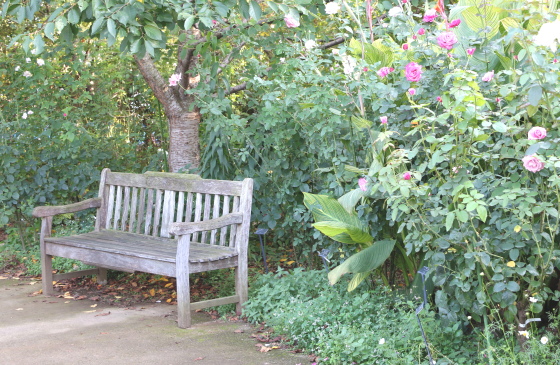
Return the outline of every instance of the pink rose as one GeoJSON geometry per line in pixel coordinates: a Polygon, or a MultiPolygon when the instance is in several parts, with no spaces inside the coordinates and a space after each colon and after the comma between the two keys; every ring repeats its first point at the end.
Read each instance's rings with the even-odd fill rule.
{"type": "Polygon", "coordinates": [[[378,76],[382,78],[386,77],[390,72],[394,71],[394,68],[386,67],[381,67],[377,72],[378,76]]]}
{"type": "Polygon", "coordinates": [[[531,140],[538,140],[543,139],[547,136],[547,132],[545,128],[541,127],[534,127],[530,129],[528,133],[528,139],[531,140]]]}
{"type": "Polygon", "coordinates": [[[411,180],[411,176],[410,172],[406,172],[404,173],[403,174],[403,179],[406,180],[411,180]]]}
{"type": "Polygon", "coordinates": [[[434,9],[430,9],[432,10],[428,10],[424,15],[423,20],[425,22],[433,22],[435,18],[437,18],[438,15],[436,10],[434,9]]]}
{"type": "Polygon", "coordinates": [[[418,35],[423,35],[425,34],[425,30],[424,28],[420,28],[417,32],[418,35]]]}
{"type": "Polygon", "coordinates": [[[365,192],[367,189],[366,184],[367,186],[367,182],[366,178],[362,178],[364,177],[358,179],[358,184],[360,189],[365,192]]]}
{"type": "Polygon", "coordinates": [[[285,23],[288,28],[294,28],[299,26],[300,25],[299,21],[294,18],[290,15],[287,15],[284,19],[285,23]]]}
{"type": "Polygon", "coordinates": [[[437,38],[437,41],[439,46],[448,50],[452,49],[454,45],[458,40],[456,36],[453,32],[443,32],[445,33],[441,33],[437,38]]]}
{"type": "Polygon", "coordinates": [[[488,72],[482,77],[482,81],[486,82],[490,82],[494,77],[494,72],[493,70],[488,72]]]}
{"type": "Polygon", "coordinates": [[[469,56],[471,56],[475,53],[476,49],[477,48],[468,48],[466,51],[469,56]]]}
{"type": "Polygon", "coordinates": [[[388,120],[388,117],[386,116],[381,116],[380,119],[381,124],[387,124],[388,120]]]}
{"type": "Polygon", "coordinates": [[[411,62],[405,66],[405,76],[408,81],[416,82],[420,80],[421,79],[422,71],[422,66],[414,62],[411,62]]]}
{"type": "Polygon", "coordinates": [[[402,45],[402,49],[404,50],[408,50],[409,46],[406,42],[405,44],[402,45]]]}
{"type": "Polygon", "coordinates": [[[544,163],[535,155],[530,155],[522,158],[523,165],[528,171],[533,172],[537,172],[543,169],[544,167],[544,163]]]}
{"type": "Polygon", "coordinates": [[[412,88],[410,88],[409,87],[408,92],[411,96],[414,96],[416,92],[416,89],[412,88]]]}
{"type": "Polygon", "coordinates": [[[179,81],[181,80],[182,76],[181,74],[173,74],[169,79],[169,86],[174,86],[178,85],[179,81]]]}
{"type": "Polygon", "coordinates": [[[456,26],[460,25],[461,21],[460,19],[456,19],[454,20],[449,23],[449,27],[451,28],[458,27],[456,26]]]}

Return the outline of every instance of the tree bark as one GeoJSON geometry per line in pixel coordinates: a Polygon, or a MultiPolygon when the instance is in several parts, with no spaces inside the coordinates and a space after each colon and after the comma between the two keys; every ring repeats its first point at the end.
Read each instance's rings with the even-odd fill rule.
{"type": "Polygon", "coordinates": [[[136,63],[141,73],[157,98],[162,104],[168,121],[169,135],[168,168],[172,172],[176,172],[185,167],[192,168],[197,168],[200,162],[199,129],[201,118],[199,110],[192,95],[188,95],[183,91],[190,87],[188,76],[186,72],[196,57],[188,57],[184,60],[178,60],[175,73],[180,74],[182,78],[178,86],[169,86],[168,82],[163,78],[155,66],[154,61],[147,52],[143,58],[135,57],[136,63]]]}

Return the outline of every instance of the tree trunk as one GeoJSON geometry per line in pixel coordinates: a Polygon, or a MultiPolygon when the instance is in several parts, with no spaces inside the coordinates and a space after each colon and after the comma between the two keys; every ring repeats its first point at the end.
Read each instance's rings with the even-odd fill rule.
{"type": "Polygon", "coordinates": [[[193,111],[189,111],[189,106],[195,102],[191,100],[186,106],[174,103],[163,107],[168,120],[169,132],[169,146],[168,163],[170,172],[176,172],[185,167],[191,168],[195,168],[199,166],[200,157],[199,136],[200,113],[195,106],[193,111]]]}
{"type": "Polygon", "coordinates": [[[200,160],[199,133],[199,126],[201,119],[199,109],[196,107],[194,97],[185,93],[185,89],[191,88],[186,72],[195,58],[191,56],[184,60],[179,60],[175,72],[183,77],[178,85],[172,86],[164,79],[156,68],[153,60],[147,52],[143,58],[135,57],[136,63],[145,80],[153,91],[156,97],[162,104],[168,121],[169,135],[168,167],[170,172],[176,172],[185,167],[192,168],[198,168],[200,160]]]}

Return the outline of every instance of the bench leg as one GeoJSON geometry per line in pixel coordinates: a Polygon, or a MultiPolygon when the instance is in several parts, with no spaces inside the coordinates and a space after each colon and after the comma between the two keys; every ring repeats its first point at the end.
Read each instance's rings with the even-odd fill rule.
{"type": "Polygon", "coordinates": [[[189,276],[187,272],[186,275],[182,275],[177,277],[177,297],[178,319],[178,328],[187,328],[191,326],[190,294],[190,287],[189,276]]]}
{"type": "Polygon", "coordinates": [[[52,256],[44,254],[42,254],[42,288],[43,294],[49,296],[54,294],[53,283],[52,256]]]}
{"type": "Polygon", "coordinates": [[[44,295],[54,295],[53,284],[53,277],[52,260],[52,256],[46,254],[46,247],[45,238],[51,237],[52,221],[52,217],[43,217],[42,220],[40,236],[41,261],[42,275],[42,290],[44,295]]]}
{"type": "Polygon", "coordinates": [[[248,300],[248,275],[247,268],[243,264],[235,268],[235,281],[236,293],[239,297],[239,301],[236,305],[236,314],[241,316],[242,312],[242,307],[244,303],[248,300]]]}
{"type": "Polygon", "coordinates": [[[98,269],[97,280],[97,284],[104,285],[108,284],[107,283],[107,269],[99,267],[98,269]]]}

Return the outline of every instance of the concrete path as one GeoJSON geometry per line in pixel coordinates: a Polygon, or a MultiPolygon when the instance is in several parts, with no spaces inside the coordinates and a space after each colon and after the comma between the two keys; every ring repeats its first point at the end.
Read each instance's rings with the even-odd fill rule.
{"type": "Polygon", "coordinates": [[[4,279],[0,283],[0,363],[24,365],[95,364],[171,365],[180,364],[207,365],[309,365],[309,357],[277,349],[264,353],[259,351],[255,341],[250,337],[254,330],[247,323],[233,323],[211,319],[203,313],[193,313],[193,326],[185,330],[177,329],[175,307],[167,304],[145,304],[132,308],[120,308],[100,303],[93,307],[95,302],[88,300],[78,300],[32,295],[40,289],[40,282],[4,279]]]}

